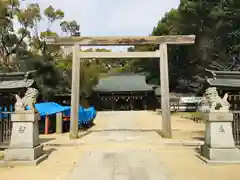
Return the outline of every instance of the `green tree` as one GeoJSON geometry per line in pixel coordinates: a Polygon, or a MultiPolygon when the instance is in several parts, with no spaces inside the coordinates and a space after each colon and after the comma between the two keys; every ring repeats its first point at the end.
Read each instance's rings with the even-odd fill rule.
{"type": "Polygon", "coordinates": [[[24,57],[21,58],[22,60],[20,67],[21,70],[26,70],[33,69],[37,70],[37,82],[41,89],[43,96],[47,99],[55,93],[58,82],[60,78],[58,70],[55,65],[56,61],[60,60],[62,58],[61,51],[60,47],[53,46],[45,44],[44,37],[52,35],[57,35],[56,33],[51,31],[51,26],[59,20],[63,19],[65,13],[59,9],[55,9],[51,6],[48,6],[41,15],[41,10],[39,4],[35,3],[27,6],[27,8],[22,10],[19,16],[19,21],[29,23],[32,25],[27,27],[27,31],[31,34],[28,37],[29,45],[30,49],[30,53],[24,57]],[[47,26],[44,32],[40,32],[40,27],[43,19],[47,20],[47,26]],[[26,14],[34,14],[33,18],[26,18],[26,14]]]}
{"type": "Polygon", "coordinates": [[[65,13],[59,9],[55,9],[51,6],[48,7],[42,11],[38,3],[33,3],[28,5],[24,8],[21,8],[21,3],[24,1],[18,0],[6,0],[0,2],[0,24],[0,49],[1,71],[18,71],[37,70],[37,74],[36,79],[43,95],[46,99],[57,91],[56,88],[61,78],[61,71],[60,73],[56,66],[56,63],[63,58],[61,49],[62,48],[45,44],[44,37],[51,35],[57,35],[56,33],[51,31],[52,25],[58,21],[63,19],[65,13]],[[43,20],[47,20],[47,28],[42,32],[40,32],[40,27],[43,20]],[[18,30],[14,29],[13,24],[14,19],[18,20],[20,27],[18,30]]]}
{"type": "MultiPolygon", "coordinates": [[[[104,74],[108,73],[108,69],[106,68],[106,64],[110,61],[107,59],[83,59],[85,60],[81,60],[80,73],[80,94],[82,98],[91,95],[93,88],[98,82],[99,79],[102,74],[104,74]]],[[[72,80],[71,82],[72,64],[72,54],[70,54],[58,62],[57,62],[56,66],[59,70],[60,73],[61,71],[61,79],[58,88],[57,88],[59,92],[57,93],[70,93],[71,91],[71,86],[72,80]]],[[[91,48],[87,49],[81,51],[85,52],[94,52],[92,51],[101,52],[107,52],[111,51],[107,49],[98,48],[94,50],[91,48]]]]}
{"type": "MultiPolygon", "coordinates": [[[[84,98],[85,97],[91,95],[93,88],[98,82],[99,77],[101,72],[102,72],[102,67],[94,61],[88,60],[87,59],[81,61],[80,70],[80,96],[84,98]]],[[[61,74],[61,79],[58,88],[58,93],[70,93],[71,91],[71,86],[72,80],[71,82],[72,64],[72,53],[65,58],[60,61],[58,61],[56,65],[59,70],[60,70],[61,74]]]]}
{"type": "Polygon", "coordinates": [[[72,21],[62,21],[60,25],[62,30],[65,34],[65,35],[69,36],[73,36],[80,35],[80,25],[74,20],[72,21]]]}
{"type": "MultiPolygon", "coordinates": [[[[17,54],[20,51],[26,48],[26,44],[23,40],[29,36],[29,32],[27,30],[28,27],[31,27],[31,22],[27,22],[21,21],[20,17],[24,12],[20,9],[20,5],[21,1],[19,0],[6,0],[0,2],[0,34],[0,53],[1,69],[4,71],[13,71],[17,69],[18,67],[17,63],[14,61],[13,54],[17,54]],[[21,26],[21,27],[16,34],[13,25],[13,21],[14,17],[18,19],[21,26]]],[[[30,17],[35,18],[33,13],[28,15],[26,13],[26,18],[32,16],[30,17]]]]}
{"type": "MultiPolygon", "coordinates": [[[[236,0],[228,0],[224,1],[214,0],[181,0],[178,8],[170,11],[159,21],[151,34],[159,36],[164,35],[179,35],[196,34],[196,41],[194,45],[188,46],[168,46],[170,86],[171,90],[177,89],[176,87],[181,86],[182,82],[185,82],[184,87],[189,87],[196,82],[203,79],[205,68],[220,70],[239,70],[240,59],[239,52],[240,24],[239,17],[240,2],[236,0]]],[[[133,62],[133,69],[144,72],[148,75],[149,82],[154,83],[159,83],[159,65],[158,60],[146,61],[140,59],[133,62]]],[[[136,46],[131,51],[151,50],[151,46],[144,46],[140,47],[136,46]]],[[[193,90],[190,88],[183,88],[183,91],[193,90]]],[[[155,50],[159,47],[153,47],[152,50],[155,50]]]]}

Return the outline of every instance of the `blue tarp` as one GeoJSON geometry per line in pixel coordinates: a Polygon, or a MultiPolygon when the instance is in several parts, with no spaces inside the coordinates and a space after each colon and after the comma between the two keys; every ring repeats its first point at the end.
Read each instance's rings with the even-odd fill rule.
{"type": "Polygon", "coordinates": [[[55,114],[59,112],[63,112],[68,110],[70,108],[66,107],[65,107],[53,102],[47,102],[43,103],[39,103],[35,104],[35,106],[37,110],[40,114],[42,116],[51,115],[55,114]]]}
{"type": "MultiPolygon", "coordinates": [[[[78,124],[80,125],[84,124],[88,124],[92,123],[93,120],[96,116],[96,111],[94,107],[84,108],[80,106],[79,109],[79,120],[78,124]]],[[[66,109],[68,109],[63,112],[66,116],[70,116],[71,110],[70,106],[65,106],[66,109]]]]}
{"type": "MultiPolygon", "coordinates": [[[[61,106],[61,105],[54,102],[47,102],[43,103],[39,103],[35,104],[35,106],[38,112],[40,113],[41,117],[43,117],[47,115],[51,115],[55,114],[59,112],[61,112],[66,116],[70,116],[71,108],[70,106],[61,106]]],[[[92,123],[93,120],[96,116],[96,111],[94,107],[86,108],[82,108],[84,107],[79,106],[79,118],[78,123],[79,125],[88,124],[92,123]]]]}

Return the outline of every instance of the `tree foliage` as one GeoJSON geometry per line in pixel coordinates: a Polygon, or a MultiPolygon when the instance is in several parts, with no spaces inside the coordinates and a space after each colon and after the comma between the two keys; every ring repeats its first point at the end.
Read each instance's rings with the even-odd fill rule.
{"type": "MultiPolygon", "coordinates": [[[[1,63],[0,70],[3,72],[37,70],[36,79],[44,99],[48,99],[55,94],[62,93],[71,93],[71,66],[72,54],[65,56],[62,48],[56,46],[46,45],[44,37],[54,35],[59,36],[56,32],[52,31],[52,27],[55,23],[59,24],[59,27],[65,35],[72,36],[80,35],[80,25],[74,20],[68,21],[64,20],[64,11],[57,9],[50,5],[45,9],[41,9],[39,3],[33,3],[29,4],[24,8],[20,5],[25,1],[21,0],[5,0],[0,2],[0,59],[1,63]],[[17,20],[20,27],[19,29],[15,29],[13,25],[14,20],[17,20]],[[41,27],[44,20],[47,25],[44,31],[41,27]]],[[[81,95],[90,95],[93,86],[97,83],[100,72],[104,72],[106,68],[96,62],[92,63],[88,60],[81,62],[81,95]]]]}
{"type": "MultiPolygon", "coordinates": [[[[192,34],[196,35],[196,41],[194,45],[188,46],[168,46],[170,87],[173,90],[189,91],[196,90],[190,88],[193,84],[202,80],[205,68],[217,70],[239,70],[240,60],[239,52],[240,44],[240,1],[236,0],[181,0],[179,7],[168,12],[157,24],[153,29],[151,35],[157,36],[166,35],[185,35],[192,34]]],[[[148,75],[148,80],[150,83],[159,84],[159,60],[145,61],[140,59],[132,62],[135,72],[139,71],[144,72],[148,75]]],[[[136,46],[131,51],[155,50],[159,47],[144,46],[140,47],[136,46]]]]}

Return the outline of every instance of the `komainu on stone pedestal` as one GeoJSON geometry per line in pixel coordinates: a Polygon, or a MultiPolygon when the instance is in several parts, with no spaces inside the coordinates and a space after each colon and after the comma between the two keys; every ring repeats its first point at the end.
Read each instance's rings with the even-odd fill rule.
{"type": "Polygon", "coordinates": [[[218,94],[216,87],[211,87],[207,89],[206,90],[200,103],[198,109],[199,111],[204,113],[209,112],[229,112],[230,105],[228,101],[227,102],[228,94],[226,93],[222,99],[218,94]]]}
{"type": "Polygon", "coordinates": [[[35,106],[35,104],[37,100],[38,94],[39,96],[39,91],[37,89],[33,88],[28,88],[24,95],[24,97],[22,98],[18,95],[16,93],[15,98],[16,96],[15,111],[16,113],[23,112],[27,110],[27,106],[28,107],[30,111],[37,112],[35,106]]]}
{"type": "Polygon", "coordinates": [[[43,153],[43,147],[39,141],[39,129],[38,125],[40,118],[40,114],[36,111],[35,106],[36,101],[38,94],[38,90],[32,88],[28,88],[25,95],[22,99],[17,95],[16,96],[17,101],[15,105],[15,113],[11,114],[12,128],[11,140],[8,149],[5,150],[4,155],[4,162],[7,164],[31,164],[36,165],[42,161],[47,158],[47,155],[43,153]]]}
{"type": "Polygon", "coordinates": [[[208,163],[240,163],[240,153],[239,149],[235,147],[235,141],[234,143],[232,128],[233,114],[229,111],[230,105],[227,100],[228,96],[226,93],[222,99],[218,94],[216,87],[212,87],[207,89],[205,93],[201,102],[200,103],[199,110],[202,114],[203,119],[205,123],[205,140],[204,144],[201,148],[201,156],[198,156],[203,160],[208,163]]]}

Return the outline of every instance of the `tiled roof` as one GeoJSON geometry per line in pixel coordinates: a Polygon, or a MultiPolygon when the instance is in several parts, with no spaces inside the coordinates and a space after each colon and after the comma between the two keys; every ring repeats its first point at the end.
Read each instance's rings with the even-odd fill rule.
{"type": "Polygon", "coordinates": [[[115,75],[107,77],[104,77],[100,79],[98,84],[94,89],[95,91],[104,92],[110,92],[137,91],[153,91],[153,87],[150,85],[146,84],[145,76],[143,75],[125,74],[118,74],[120,75],[115,75]]]}
{"type": "Polygon", "coordinates": [[[207,70],[210,74],[206,79],[207,84],[211,86],[220,87],[234,87],[232,88],[240,87],[240,72],[236,71],[217,71],[207,70]]]}
{"type": "Polygon", "coordinates": [[[29,71],[27,72],[23,72],[5,73],[0,73],[0,90],[15,89],[31,87],[34,83],[35,82],[32,76],[32,73],[36,72],[34,71],[29,71]]]}

